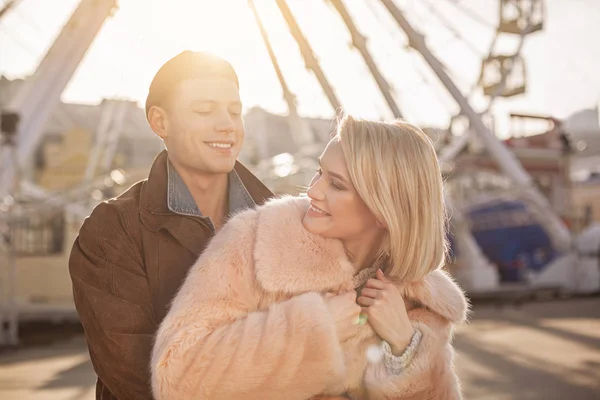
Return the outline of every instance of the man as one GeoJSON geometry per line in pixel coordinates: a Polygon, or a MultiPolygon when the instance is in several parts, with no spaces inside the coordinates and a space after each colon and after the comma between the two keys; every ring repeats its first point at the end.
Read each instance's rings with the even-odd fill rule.
{"type": "Polygon", "coordinates": [[[155,331],[167,312],[169,304],[188,271],[202,252],[208,241],[233,213],[265,202],[272,194],[266,187],[236,160],[244,140],[244,130],[237,75],[229,63],[213,55],[186,51],[176,56],[159,69],[151,84],[146,104],[147,119],[152,129],[164,142],[167,150],[157,156],[147,179],[136,184],[116,199],[100,204],[85,221],[73,248],[69,263],[75,302],[85,333],[93,366],[97,374],[96,399],[143,400],[152,399],[149,377],[149,362],[155,331]]]}

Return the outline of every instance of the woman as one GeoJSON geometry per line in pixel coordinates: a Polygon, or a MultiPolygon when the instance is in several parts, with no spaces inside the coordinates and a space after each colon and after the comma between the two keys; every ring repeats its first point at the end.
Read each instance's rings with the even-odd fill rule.
{"type": "Polygon", "coordinates": [[[234,216],[216,236],[190,272],[159,329],[151,363],[153,389],[157,399],[306,399],[316,396],[344,395],[353,399],[461,399],[459,384],[453,371],[452,326],[465,320],[468,306],[461,290],[441,269],[446,251],[443,184],[435,152],[429,138],[419,129],[403,122],[386,123],[358,120],[348,116],[342,120],[335,135],[320,158],[320,167],[307,192],[308,198],[286,197],[234,216]]]}

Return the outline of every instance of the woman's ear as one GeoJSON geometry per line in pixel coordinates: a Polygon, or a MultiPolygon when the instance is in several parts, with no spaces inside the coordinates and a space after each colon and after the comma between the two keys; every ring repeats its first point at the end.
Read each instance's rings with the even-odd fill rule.
{"type": "Polygon", "coordinates": [[[377,220],[376,225],[378,228],[387,230],[387,225],[379,220],[377,220]]]}
{"type": "Polygon", "coordinates": [[[166,111],[162,108],[157,106],[152,106],[148,112],[148,120],[149,124],[152,129],[160,138],[164,140],[168,138],[168,119],[166,111]]]}

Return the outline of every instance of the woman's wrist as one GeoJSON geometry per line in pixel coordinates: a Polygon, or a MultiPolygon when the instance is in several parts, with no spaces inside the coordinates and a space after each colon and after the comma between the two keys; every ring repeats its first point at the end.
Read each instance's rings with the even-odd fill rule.
{"type": "Polygon", "coordinates": [[[398,357],[402,355],[410,344],[416,330],[412,329],[409,332],[398,336],[395,340],[388,342],[390,345],[391,351],[393,355],[398,357]]]}

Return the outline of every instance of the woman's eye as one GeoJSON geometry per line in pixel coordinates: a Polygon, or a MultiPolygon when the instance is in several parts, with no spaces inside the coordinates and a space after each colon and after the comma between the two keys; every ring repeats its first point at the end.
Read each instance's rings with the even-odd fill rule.
{"type": "Polygon", "coordinates": [[[332,180],[331,185],[334,190],[343,190],[343,187],[339,185],[334,181],[333,182],[332,180]]]}

